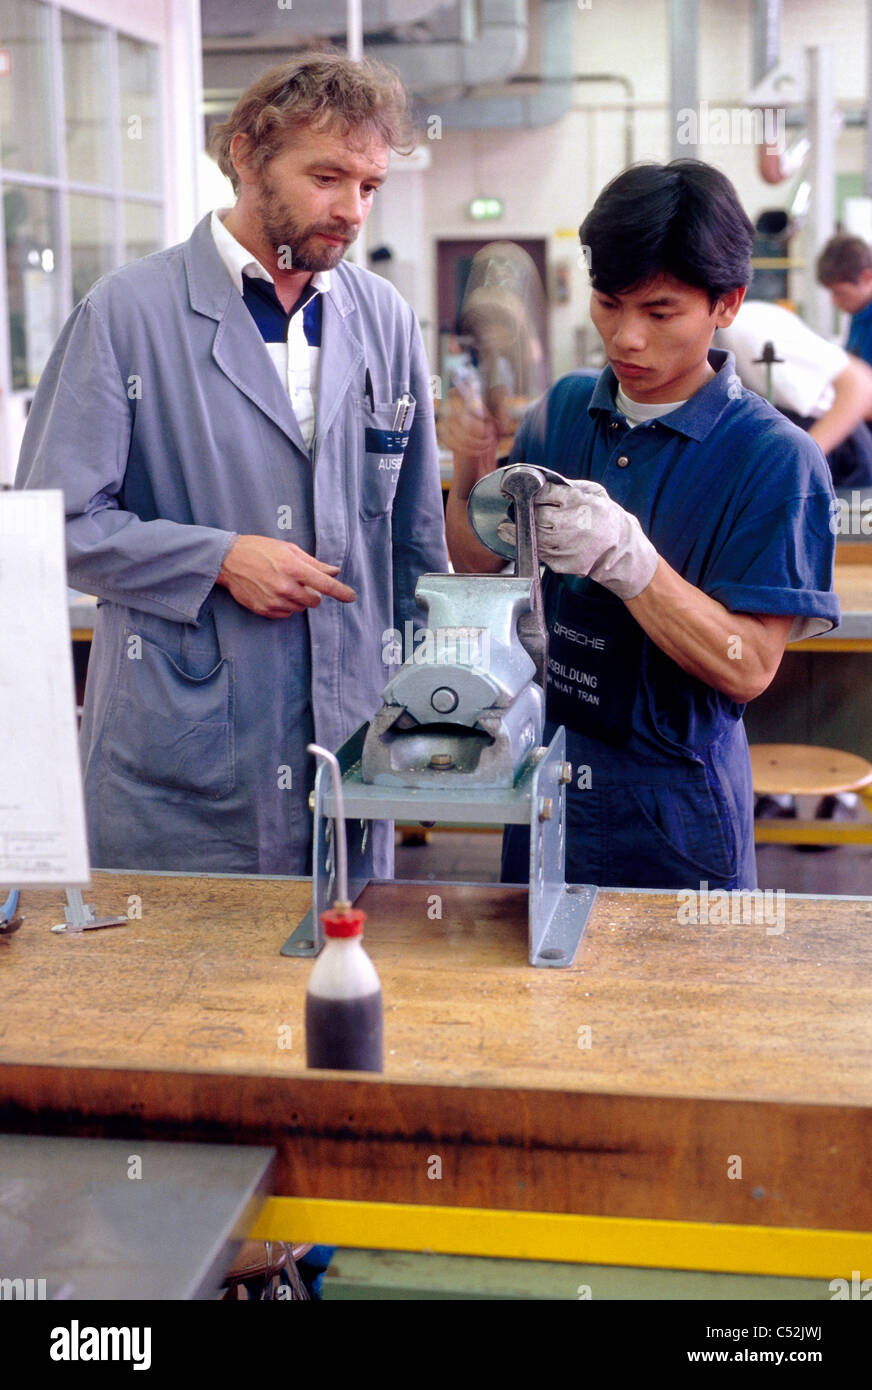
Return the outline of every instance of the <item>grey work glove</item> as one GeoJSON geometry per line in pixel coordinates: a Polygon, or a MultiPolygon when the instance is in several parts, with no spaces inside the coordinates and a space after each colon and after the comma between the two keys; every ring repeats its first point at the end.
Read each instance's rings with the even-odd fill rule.
{"type": "MultiPolygon", "coordinates": [[[[572,481],[565,484],[546,483],[535,499],[536,534],[540,561],[556,572],[588,576],[624,600],[636,597],[652,580],[659,561],[658,553],[644,534],[637,519],[611,499],[603,487],[591,481],[572,481]]],[[[502,522],[498,528],[500,539],[515,544],[514,523],[502,522]]]]}

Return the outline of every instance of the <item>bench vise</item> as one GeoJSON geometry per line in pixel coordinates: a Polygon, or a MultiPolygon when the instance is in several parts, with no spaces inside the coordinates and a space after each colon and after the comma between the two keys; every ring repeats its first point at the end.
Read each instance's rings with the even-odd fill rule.
{"type": "MultiPolygon", "coordinates": [[[[370,821],[402,819],[460,825],[528,824],[530,828],[528,957],[532,966],[565,967],[572,963],[597,889],[565,885],[565,786],[573,774],[565,759],[565,731],[560,727],[547,747],[543,746],[547,644],[533,514],[534,498],[546,481],[565,480],[545,469],[521,464],[492,473],[474,488],[469,501],[470,520],[480,539],[494,551],[515,558],[515,575],[422,575],[415,597],[428,616],[422,640],[383,690],[383,704],[369,725],[362,725],[338,750],[348,851],[348,893],[353,902],[372,878],[370,821]],[[499,521],[514,517],[518,544],[512,548],[495,535],[499,521]]],[[[282,955],[316,955],[324,944],[320,914],[332,905],[336,878],[335,805],[328,767],[319,765],[311,802],[314,813],[313,907],[282,949],[282,955]]]]}

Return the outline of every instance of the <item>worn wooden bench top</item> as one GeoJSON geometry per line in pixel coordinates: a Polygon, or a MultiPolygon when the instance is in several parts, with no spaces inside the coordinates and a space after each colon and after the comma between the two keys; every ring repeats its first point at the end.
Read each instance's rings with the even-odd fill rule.
{"type": "Polygon", "coordinates": [[[525,893],[497,886],[408,884],[371,886],[362,901],[368,913],[366,944],[381,977],[385,1002],[385,1075],[377,1077],[305,1071],[302,1023],[308,961],[280,957],[279,949],[310,903],[307,880],[97,874],[91,894],[100,915],[140,904],[143,918],[118,929],[53,936],[48,928],[63,915],[60,892],[26,891],[21,929],[0,939],[0,1127],[13,1130],[270,1143],[279,1149],[278,1193],[720,1221],[872,1229],[872,1199],[865,1173],[872,1127],[872,899],[768,899],[768,922],[720,922],[726,906],[717,895],[708,898],[708,922],[687,921],[690,903],[672,894],[601,891],[574,967],[539,971],[526,965],[525,893]],[[427,1181],[428,1158],[442,1155],[446,1181],[427,1181]],[[747,1179],[727,1180],[730,1155],[741,1155],[747,1179]]]}

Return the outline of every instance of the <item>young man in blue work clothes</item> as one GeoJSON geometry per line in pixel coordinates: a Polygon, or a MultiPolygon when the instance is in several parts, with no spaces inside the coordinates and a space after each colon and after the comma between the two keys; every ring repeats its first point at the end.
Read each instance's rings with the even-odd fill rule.
{"type": "Polygon", "coordinates": [[[826,243],[817,259],[816,270],[818,282],[828,289],[835,307],[852,315],[846,350],[872,365],[872,248],[860,237],[838,233],[826,243]]]}
{"type": "MultiPolygon", "coordinates": [[[[838,603],[831,591],[834,538],[829,526],[832,491],[826,464],[817,445],[766,402],[740,385],[730,353],[709,350],[714,330],[733,321],[749,282],[753,230],[728,179],[698,160],[632,167],[604,189],[579,231],[593,282],[591,312],[609,361],[598,378],[576,373],[561,379],[524,419],[509,459],[548,466],[569,481],[544,487],[535,513],[550,642],[546,740],[564,723],[574,774],[568,797],[567,880],[630,887],[756,887],[752,785],[742,709],[771,682],[788,639],[826,631],[839,621],[838,603]]],[[[495,466],[495,428],[455,399],[442,438],[455,452],[455,480],[448,506],[449,551],[460,571],[497,571],[503,562],[476,541],[468,525],[465,502],[474,483],[495,466]]],[[[504,841],[503,878],[523,882],[528,874],[528,837],[511,828],[504,841]]]]}

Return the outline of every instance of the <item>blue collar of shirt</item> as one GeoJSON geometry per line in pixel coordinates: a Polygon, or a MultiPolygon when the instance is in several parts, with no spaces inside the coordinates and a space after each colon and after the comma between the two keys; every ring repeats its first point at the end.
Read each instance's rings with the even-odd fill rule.
{"type": "Polygon", "coordinates": [[[243,299],[258,327],[264,340],[269,343],[286,342],[290,320],[302,308],[304,332],[308,346],[321,347],[321,290],[309,282],[290,311],[286,311],[278,298],[274,283],[242,273],[242,291],[243,299]]]}
{"type": "Polygon", "coordinates": [[[851,316],[851,324],[861,324],[865,325],[867,321],[872,320],[872,300],[866,306],[851,316]]]}
{"type": "MultiPolygon", "coordinates": [[[[728,392],[733,381],[737,381],[734,353],[719,349],[710,349],[707,359],[717,374],[690,397],[682,406],[657,419],[660,425],[699,441],[703,441],[715,427],[723,410],[732,400],[728,392]]],[[[611,416],[621,419],[615,405],[615,396],[618,383],[611,366],[606,366],[599,377],[588,407],[589,412],[608,411],[611,416]]]]}

